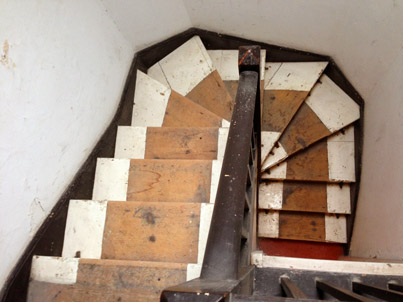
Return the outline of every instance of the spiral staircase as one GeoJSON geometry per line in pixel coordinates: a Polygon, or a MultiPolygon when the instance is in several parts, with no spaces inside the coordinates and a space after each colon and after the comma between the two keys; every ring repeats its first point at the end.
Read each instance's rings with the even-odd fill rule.
{"type": "Polygon", "coordinates": [[[290,54],[287,60],[278,60],[279,48],[261,48],[259,69],[260,123],[260,172],[251,170],[259,183],[254,200],[252,192],[247,211],[252,214],[247,229],[242,229],[242,240],[248,242],[247,261],[254,266],[250,284],[239,291],[226,290],[221,296],[200,286],[193,296],[180,297],[179,292],[190,293],[191,280],[199,280],[209,239],[217,230],[210,227],[215,206],[219,201],[220,178],[231,177],[222,170],[224,158],[232,150],[226,149],[230,128],[238,126],[232,115],[241,90],[237,45],[246,41],[219,37],[230,41],[225,48],[212,44],[210,37],[183,36],[174,43],[185,40],[172,49],[163,43],[159,47],[163,56],[133,70],[131,77],[135,83],[131,126],[118,126],[113,158],[98,158],[91,200],[72,199],[69,204],[61,257],[38,255],[33,256],[27,301],[226,301],[284,301],[284,296],[297,299],[330,299],[329,294],[342,300],[368,301],[380,295],[365,289],[366,283],[384,287],[383,291],[401,301],[402,264],[372,263],[338,259],[348,250],[359,186],[362,132],[362,105],[346,87],[335,64],[327,59],[312,57],[297,51],[283,50],[290,54]]]}

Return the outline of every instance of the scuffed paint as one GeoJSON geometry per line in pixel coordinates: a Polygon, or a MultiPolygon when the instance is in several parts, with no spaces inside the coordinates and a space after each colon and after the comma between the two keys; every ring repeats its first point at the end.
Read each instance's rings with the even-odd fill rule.
{"type": "Polygon", "coordinates": [[[39,198],[34,198],[31,204],[29,213],[30,223],[30,236],[33,236],[36,232],[38,228],[38,227],[43,220],[46,215],[45,209],[43,207],[39,198]]]}
{"type": "Polygon", "coordinates": [[[3,44],[3,52],[0,58],[0,63],[8,69],[10,69],[10,67],[15,67],[16,65],[9,57],[9,52],[10,46],[8,42],[8,40],[5,40],[3,44]]]}

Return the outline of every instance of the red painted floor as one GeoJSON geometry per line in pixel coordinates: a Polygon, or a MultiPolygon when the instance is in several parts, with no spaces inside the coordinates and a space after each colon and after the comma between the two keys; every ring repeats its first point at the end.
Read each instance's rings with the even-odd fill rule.
{"type": "Polygon", "coordinates": [[[276,256],[293,257],[314,259],[333,260],[338,260],[343,254],[343,245],[339,244],[323,243],[302,241],[286,240],[277,239],[259,238],[259,248],[267,255],[272,256],[276,256]]]}

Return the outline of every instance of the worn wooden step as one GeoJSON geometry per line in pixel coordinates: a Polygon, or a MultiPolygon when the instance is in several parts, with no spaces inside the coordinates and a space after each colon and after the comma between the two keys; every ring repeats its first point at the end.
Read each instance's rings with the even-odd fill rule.
{"type": "Polygon", "coordinates": [[[345,129],[329,137],[318,142],[306,149],[290,157],[286,160],[262,173],[262,179],[279,180],[293,180],[314,181],[337,182],[355,182],[355,154],[354,131],[354,126],[350,126],[345,129]]]}
{"type": "Polygon", "coordinates": [[[266,158],[268,154],[302,104],[328,64],[328,62],[282,62],[277,63],[266,63],[265,73],[262,118],[262,161],[266,158]]]}
{"type": "Polygon", "coordinates": [[[264,211],[260,211],[258,215],[258,237],[274,238],[323,242],[332,242],[347,243],[346,220],[345,215],[316,213],[298,212],[291,212],[281,211],[268,210],[264,211]]]}
{"type": "Polygon", "coordinates": [[[80,200],[70,200],[62,256],[86,258],[170,262],[201,264],[203,257],[214,204],[195,203],[159,202],[127,202],[80,200]]]}
{"type": "MultiPolygon", "coordinates": [[[[212,62],[214,67],[216,68],[224,83],[232,99],[235,100],[236,94],[237,92],[239,76],[238,61],[239,50],[207,50],[212,62]]],[[[260,53],[260,63],[261,71],[260,73],[261,87],[265,86],[264,85],[264,73],[266,54],[266,50],[262,49],[260,53]]]]}
{"type": "Polygon", "coordinates": [[[172,263],[137,261],[106,260],[34,256],[32,265],[27,302],[76,302],[133,301],[155,302],[159,300],[162,289],[187,281],[187,264],[177,263],[172,263]]]}
{"type": "Polygon", "coordinates": [[[115,158],[121,158],[144,159],[199,159],[212,160],[222,158],[224,152],[228,134],[228,128],[200,128],[154,127],[139,127],[119,126],[117,136],[115,150],[115,158]]]}
{"type": "Polygon", "coordinates": [[[93,200],[137,201],[183,202],[214,202],[215,195],[221,169],[221,163],[217,161],[205,160],[157,160],[153,159],[149,160],[127,159],[99,158],[97,162],[93,192],[93,200]]]}
{"type": "Polygon", "coordinates": [[[134,98],[132,120],[132,126],[147,126],[158,127],[162,126],[169,127],[221,127],[223,122],[228,123],[213,113],[152,78],[139,70],[137,71],[136,88],[134,98]]]}
{"type": "Polygon", "coordinates": [[[279,181],[263,183],[259,184],[259,209],[276,210],[304,212],[351,214],[350,197],[350,188],[349,184],[340,185],[338,184],[330,184],[313,182],[279,181]]]}
{"type": "Polygon", "coordinates": [[[199,36],[195,36],[158,62],[150,68],[147,73],[151,77],[162,83],[181,94],[189,98],[189,99],[228,121],[231,119],[234,101],[229,94],[218,72],[213,66],[212,62],[199,36]]]}
{"type": "Polygon", "coordinates": [[[308,147],[314,143],[344,128],[360,118],[360,110],[358,105],[326,75],[323,75],[312,90],[310,95],[301,106],[293,118],[280,137],[276,145],[263,163],[263,169],[270,168],[281,162],[289,156],[308,147]]]}

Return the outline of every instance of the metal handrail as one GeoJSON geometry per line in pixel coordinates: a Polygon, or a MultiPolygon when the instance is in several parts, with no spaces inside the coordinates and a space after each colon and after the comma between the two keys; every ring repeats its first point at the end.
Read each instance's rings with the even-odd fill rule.
{"type": "Polygon", "coordinates": [[[219,183],[200,278],[164,290],[161,296],[161,301],[224,301],[231,292],[246,293],[251,291],[251,281],[253,268],[250,264],[249,257],[241,257],[242,250],[246,250],[246,254],[250,255],[252,238],[254,234],[252,222],[256,216],[254,204],[257,199],[257,177],[259,160],[260,120],[260,82],[259,78],[260,46],[239,47],[239,64],[240,74],[237,91],[219,183]],[[247,196],[251,191],[253,196],[247,196]]]}

